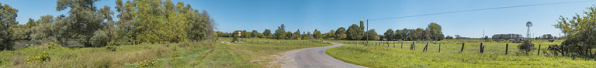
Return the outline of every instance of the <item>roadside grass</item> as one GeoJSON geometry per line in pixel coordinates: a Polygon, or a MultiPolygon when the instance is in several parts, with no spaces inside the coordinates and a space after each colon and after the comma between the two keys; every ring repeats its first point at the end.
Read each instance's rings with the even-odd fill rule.
{"type": "Polygon", "coordinates": [[[127,64],[131,64],[146,60],[151,60],[160,57],[164,57],[169,55],[173,50],[173,46],[169,47],[162,44],[151,44],[135,45],[131,45],[115,46],[116,48],[114,52],[105,48],[107,47],[100,47],[78,48],[72,48],[62,47],[58,45],[54,44],[45,44],[38,46],[34,46],[13,50],[15,51],[0,51],[1,68],[62,68],[60,67],[69,68],[80,68],[95,67],[121,67],[127,64]],[[27,62],[28,59],[32,59],[44,52],[47,53],[50,59],[46,61],[35,61],[27,62]]]}
{"type": "Polygon", "coordinates": [[[280,57],[283,52],[302,48],[328,46],[332,44],[313,42],[309,40],[279,40],[271,39],[249,38],[241,38],[243,41],[235,43],[231,43],[231,38],[219,38],[211,41],[191,42],[186,42],[166,44],[151,44],[129,45],[102,47],[69,48],[54,44],[43,44],[43,45],[20,48],[13,51],[0,51],[0,68],[102,68],[106,67],[110,68],[118,68],[122,67],[127,68],[133,68],[140,67],[142,61],[147,61],[154,62],[153,66],[147,66],[153,68],[260,68],[267,67],[272,68],[280,67],[276,60],[280,57]],[[38,60],[28,61],[43,54],[45,51],[50,59],[45,61],[38,60]],[[257,40],[262,41],[271,41],[269,42],[256,42],[257,40]],[[115,47],[114,51],[108,48],[110,47],[115,47]],[[176,53],[178,55],[172,55],[176,53]]]}
{"type": "Polygon", "coordinates": [[[281,54],[286,51],[304,48],[325,46],[329,46],[332,44],[320,43],[314,43],[316,42],[308,43],[303,42],[312,42],[309,40],[278,40],[272,39],[250,38],[241,38],[241,40],[247,40],[236,43],[227,44],[227,42],[231,41],[231,38],[221,38],[223,43],[215,46],[215,50],[212,55],[208,55],[200,64],[193,67],[204,68],[265,68],[280,68],[278,62],[276,62],[277,58],[282,56],[281,54]],[[271,41],[268,43],[260,41],[271,41]],[[255,42],[259,39],[259,43],[255,42]],[[252,43],[249,41],[253,41],[252,43]]]}
{"type": "MultiPolygon", "coordinates": [[[[554,56],[547,52],[548,45],[557,44],[563,41],[547,42],[544,40],[534,40],[535,47],[538,48],[538,44],[543,45],[540,47],[541,51],[540,55],[537,55],[537,51],[535,50],[529,53],[531,55],[525,55],[525,52],[520,52],[517,47],[520,43],[490,42],[482,42],[485,47],[484,53],[480,53],[480,47],[479,49],[480,42],[465,43],[464,51],[460,53],[462,43],[458,43],[466,40],[449,40],[457,43],[442,43],[441,44],[441,50],[439,53],[438,50],[439,42],[433,43],[429,43],[427,52],[422,51],[426,43],[415,43],[415,50],[410,50],[411,41],[404,41],[403,50],[401,47],[401,42],[396,41],[395,48],[393,46],[393,41],[390,41],[389,47],[385,44],[378,46],[370,45],[372,46],[365,46],[361,44],[358,45],[354,44],[344,44],[344,46],[329,49],[325,52],[335,58],[351,63],[371,67],[379,67],[383,68],[390,67],[432,67],[430,68],[439,67],[494,67],[498,68],[509,67],[571,67],[590,68],[594,67],[593,65],[596,61],[592,60],[579,58],[574,60],[574,58],[554,56]],[[507,55],[505,55],[505,44],[509,44],[509,50],[507,55]]],[[[351,42],[353,41],[332,41],[333,42],[340,43],[351,42]]],[[[387,41],[372,41],[368,43],[385,42],[389,42],[387,41]]]]}

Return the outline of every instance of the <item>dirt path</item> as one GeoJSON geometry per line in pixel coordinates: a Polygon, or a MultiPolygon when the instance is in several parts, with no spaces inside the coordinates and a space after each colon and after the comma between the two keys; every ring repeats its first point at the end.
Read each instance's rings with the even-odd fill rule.
{"type": "Polygon", "coordinates": [[[278,58],[278,60],[283,60],[282,67],[283,68],[367,68],[365,67],[348,63],[338,60],[326,54],[324,50],[335,47],[341,46],[344,44],[331,43],[333,44],[332,46],[320,47],[308,48],[290,51],[286,52],[282,58],[278,58]]]}

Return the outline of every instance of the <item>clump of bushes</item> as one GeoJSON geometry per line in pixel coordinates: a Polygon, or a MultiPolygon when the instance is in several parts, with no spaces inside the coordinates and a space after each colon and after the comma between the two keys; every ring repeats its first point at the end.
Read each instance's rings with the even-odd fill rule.
{"type": "Polygon", "coordinates": [[[106,50],[111,51],[116,51],[116,47],[114,46],[106,46],[106,50]]]}
{"type": "Polygon", "coordinates": [[[175,59],[177,57],[179,57],[179,53],[176,51],[174,51],[171,55],[171,57],[175,59]]]}
{"type": "Polygon", "coordinates": [[[139,66],[142,67],[155,66],[157,65],[157,61],[153,60],[147,60],[139,62],[139,66]]]}
{"type": "Polygon", "coordinates": [[[39,61],[41,62],[50,61],[50,58],[48,53],[44,51],[45,52],[41,53],[37,56],[31,57],[27,59],[26,60],[25,62],[27,63],[39,61]]]}
{"type": "Polygon", "coordinates": [[[532,41],[525,40],[523,43],[518,46],[519,50],[523,52],[525,52],[526,55],[529,55],[529,52],[536,49],[537,48],[535,48],[533,43],[530,42],[532,41]]]}

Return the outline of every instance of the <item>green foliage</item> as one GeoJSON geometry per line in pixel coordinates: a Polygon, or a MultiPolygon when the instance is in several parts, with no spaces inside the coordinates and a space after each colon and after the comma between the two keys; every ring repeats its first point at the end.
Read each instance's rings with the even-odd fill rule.
{"type": "Polygon", "coordinates": [[[139,67],[146,67],[153,66],[157,66],[157,64],[158,62],[154,60],[144,60],[146,61],[138,62],[139,63],[139,67]]]}
{"type": "Polygon", "coordinates": [[[32,57],[29,58],[25,60],[25,63],[37,62],[41,62],[50,61],[51,58],[50,58],[48,53],[44,51],[44,52],[41,53],[36,56],[32,57]]]}
{"type": "Polygon", "coordinates": [[[388,40],[394,40],[395,37],[393,36],[396,36],[394,31],[392,29],[388,29],[384,34],[385,38],[388,40]]]}
{"type": "MultiPolygon", "coordinates": [[[[96,30],[98,31],[94,32],[94,34],[92,38],[91,39],[91,43],[93,47],[95,47],[106,46],[107,45],[109,40],[108,38],[109,38],[106,32],[105,32],[101,30],[96,30]]],[[[86,47],[90,47],[92,46],[88,46],[86,47]]]]}
{"type": "Polygon", "coordinates": [[[371,30],[367,30],[369,31],[367,32],[369,37],[367,38],[370,40],[379,40],[380,39],[376,31],[374,30],[376,29],[369,29],[371,30]]]}
{"type": "Polygon", "coordinates": [[[13,32],[16,32],[12,30],[13,27],[19,23],[16,20],[18,10],[13,8],[6,4],[3,5],[0,3],[0,23],[0,50],[13,50],[13,47],[15,39],[11,37],[13,37],[13,32]]]}
{"type": "Polygon", "coordinates": [[[274,36],[275,34],[275,39],[286,39],[287,37],[286,38],[286,33],[284,24],[280,24],[282,25],[277,27],[279,28],[276,30],[275,29],[275,33],[274,36]]]}
{"type": "Polygon", "coordinates": [[[333,34],[335,34],[335,37],[333,38],[337,39],[342,40],[340,39],[345,39],[347,37],[346,34],[346,29],[344,27],[340,27],[335,31],[337,32],[333,34]]]}
{"type": "Polygon", "coordinates": [[[445,40],[446,39],[453,39],[453,37],[451,36],[446,36],[445,40]]]}
{"type": "Polygon", "coordinates": [[[106,50],[111,51],[116,51],[117,49],[117,47],[113,46],[106,46],[106,48],[105,46],[106,50]]]}
{"type": "Polygon", "coordinates": [[[267,29],[266,28],[262,34],[266,36],[270,36],[272,34],[271,31],[272,30],[267,29]]]}
{"type": "Polygon", "coordinates": [[[175,59],[175,58],[180,56],[180,54],[176,51],[172,53],[171,56],[171,57],[175,59]]]}
{"type": "Polygon", "coordinates": [[[352,24],[348,29],[346,33],[347,35],[347,39],[352,40],[359,40],[363,38],[364,37],[365,37],[363,33],[364,31],[360,29],[361,28],[356,25],[357,24],[352,24]]]}
{"type": "Polygon", "coordinates": [[[559,44],[567,51],[565,52],[569,52],[565,54],[574,53],[578,55],[589,56],[594,56],[596,53],[590,54],[593,49],[596,48],[596,42],[595,44],[596,38],[593,36],[596,36],[596,23],[594,19],[595,17],[596,19],[596,6],[592,6],[594,7],[588,7],[587,10],[589,11],[584,11],[583,15],[579,15],[574,16],[570,19],[565,17],[560,16],[558,23],[554,25],[556,28],[561,29],[562,33],[565,33],[565,36],[561,37],[566,39],[563,43],[559,44]]]}
{"type": "Polygon", "coordinates": [[[258,37],[260,33],[258,32],[256,31],[258,30],[252,30],[251,35],[251,37],[258,37]]]}
{"type": "Polygon", "coordinates": [[[537,49],[535,48],[533,43],[530,42],[532,41],[525,40],[522,44],[518,45],[518,49],[523,52],[525,52],[526,55],[530,55],[528,53],[533,50],[537,49]]]}
{"type": "Polygon", "coordinates": [[[325,37],[326,39],[330,39],[335,37],[335,31],[333,30],[329,31],[331,32],[325,33],[325,37]]]}
{"type": "Polygon", "coordinates": [[[319,32],[316,28],[315,31],[313,33],[313,37],[316,39],[322,39],[323,37],[323,36],[320,31],[319,32]]]}

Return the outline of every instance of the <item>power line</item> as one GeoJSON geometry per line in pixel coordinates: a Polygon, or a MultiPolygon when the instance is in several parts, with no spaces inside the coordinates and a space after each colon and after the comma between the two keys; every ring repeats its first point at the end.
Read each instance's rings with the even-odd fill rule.
{"type": "Polygon", "coordinates": [[[553,3],[537,4],[523,5],[510,6],[502,7],[485,8],[480,9],[464,10],[458,11],[442,12],[437,13],[423,14],[415,15],[405,16],[389,18],[386,18],[372,19],[369,20],[381,20],[394,19],[407,18],[412,17],[427,16],[434,15],[447,14],[452,13],[469,12],[474,11],[489,10],[498,9],[513,8],[520,7],[537,6],[547,5],[560,4],[572,3],[587,2],[591,2],[589,1],[573,1],[569,2],[565,2],[553,3]]]}

